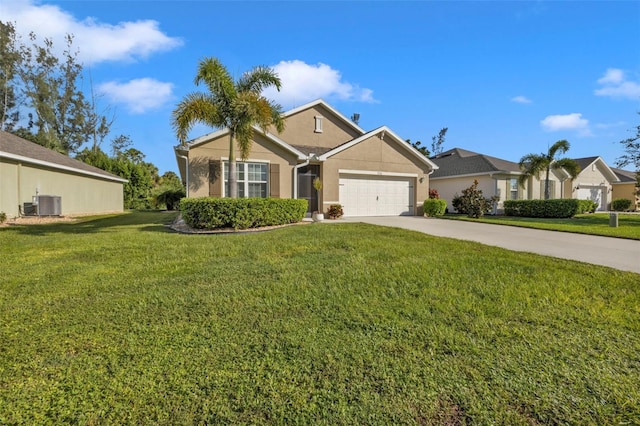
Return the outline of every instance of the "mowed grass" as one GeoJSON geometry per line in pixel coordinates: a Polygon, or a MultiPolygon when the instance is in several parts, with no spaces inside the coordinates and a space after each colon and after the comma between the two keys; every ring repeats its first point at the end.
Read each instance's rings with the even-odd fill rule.
{"type": "Polygon", "coordinates": [[[78,223],[0,229],[0,424],[417,424],[639,424],[640,416],[640,275],[611,269],[364,224],[311,224],[258,233],[223,235],[183,235],[169,232],[163,225],[173,217],[165,213],[134,213],[114,217],[94,218],[78,223]]]}
{"type": "Polygon", "coordinates": [[[466,215],[447,215],[443,217],[446,219],[472,221],[505,225],[578,233],[640,240],[640,214],[618,213],[618,227],[611,227],[609,224],[609,213],[597,213],[595,214],[586,214],[578,215],[573,218],[559,219],[537,218],[529,218],[505,216],[496,216],[486,215],[479,219],[468,218],[466,215]]]}

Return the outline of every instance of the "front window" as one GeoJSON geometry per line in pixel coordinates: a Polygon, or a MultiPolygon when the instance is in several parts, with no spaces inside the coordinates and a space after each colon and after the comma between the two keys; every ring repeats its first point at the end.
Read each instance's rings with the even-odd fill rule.
{"type": "MultiPolygon", "coordinates": [[[[268,195],[268,163],[252,163],[236,162],[236,171],[238,187],[238,197],[243,198],[251,197],[266,198],[268,195]]],[[[225,191],[223,196],[229,196],[229,162],[224,162],[224,187],[225,191]]]]}
{"type": "Polygon", "coordinates": [[[509,180],[510,195],[510,199],[513,200],[517,200],[518,198],[518,180],[513,178],[509,180]]]}

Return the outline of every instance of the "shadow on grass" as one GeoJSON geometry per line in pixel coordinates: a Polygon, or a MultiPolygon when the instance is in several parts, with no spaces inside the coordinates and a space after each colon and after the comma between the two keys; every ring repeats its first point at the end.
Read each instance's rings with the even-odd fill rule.
{"type": "Polygon", "coordinates": [[[140,231],[151,232],[172,232],[167,226],[174,220],[178,213],[177,212],[155,211],[132,211],[127,213],[101,216],[84,217],[75,222],[71,222],[40,224],[16,225],[6,229],[15,231],[21,234],[34,236],[43,235],[49,235],[58,233],[71,234],[85,234],[105,232],[112,232],[121,227],[138,227],[140,231]]]}

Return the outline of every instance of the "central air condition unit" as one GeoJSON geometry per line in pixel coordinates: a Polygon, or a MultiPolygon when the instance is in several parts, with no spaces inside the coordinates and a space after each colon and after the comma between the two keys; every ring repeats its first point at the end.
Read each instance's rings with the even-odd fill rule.
{"type": "Polygon", "coordinates": [[[43,216],[61,216],[61,196],[40,195],[36,198],[38,198],[38,215],[43,216]]]}
{"type": "Polygon", "coordinates": [[[23,203],[23,215],[28,216],[36,216],[37,214],[37,204],[24,202],[26,203],[23,203]]]}

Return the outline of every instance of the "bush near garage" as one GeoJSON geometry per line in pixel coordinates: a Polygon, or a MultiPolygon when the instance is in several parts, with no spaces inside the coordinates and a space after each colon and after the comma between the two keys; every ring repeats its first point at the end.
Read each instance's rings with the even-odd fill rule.
{"type": "Polygon", "coordinates": [[[444,216],[447,206],[446,200],[442,199],[431,198],[424,200],[423,207],[424,215],[428,217],[435,217],[444,216]]]}
{"type": "Polygon", "coordinates": [[[293,199],[258,198],[241,198],[235,199],[210,197],[208,198],[185,198],[180,201],[180,209],[182,217],[186,224],[193,228],[200,229],[215,229],[224,228],[245,229],[296,223],[303,219],[307,210],[307,200],[293,199]]]}
{"type": "Polygon", "coordinates": [[[548,218],[567,218],[572,217],[578,214],[589,213],[593,213],[597,207],[596,203],[590,200],[564,199],[550,199],[548,200],[504,200],[504,207],[505,215],[510,216],[548,218]]]}
{"type": "Polygon", "coordinates": [[[337,219],[343,216],[344,212],[342,206],[339,204],[331,204],[327,212],[327,215],[329,219],[337,219]]]}
{"type": "Polygon", "coordinates": [[[625,211],[630,210],[632,203],[631,199],[620,198],[612,201],[612,210],[617,211],[625,211]]]}

